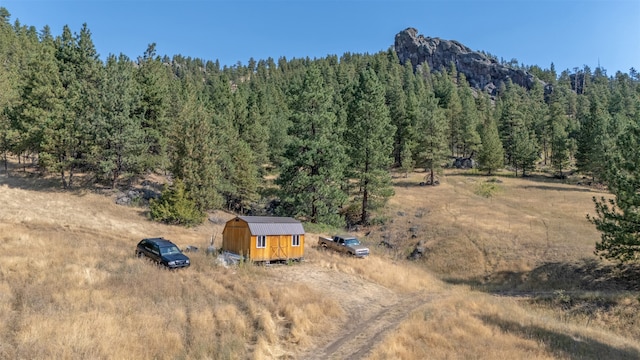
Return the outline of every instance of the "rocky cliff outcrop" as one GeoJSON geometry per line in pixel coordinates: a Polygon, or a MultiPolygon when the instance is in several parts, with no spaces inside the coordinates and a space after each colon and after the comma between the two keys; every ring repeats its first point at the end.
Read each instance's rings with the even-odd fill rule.
{"type": "Polygon", "coordinates": [[[486,91],[494,96],[501,82],[506,82],[509,78],[514,83],[529,89],[538,81],[543,87],[545,84],[526,71],[509,68],[479,52],[473,51],[459,42],[452,40],[445,40],[418,35],[418,31],[414,28],[407,28],[396,35],[394,48],[403,66],[409,60],[415,69],[417,66],[427,63],[432,72],[444,68],[448,69],[453,62],[456,66],[457,71],[464,74],[472,87],[486,91]]]}

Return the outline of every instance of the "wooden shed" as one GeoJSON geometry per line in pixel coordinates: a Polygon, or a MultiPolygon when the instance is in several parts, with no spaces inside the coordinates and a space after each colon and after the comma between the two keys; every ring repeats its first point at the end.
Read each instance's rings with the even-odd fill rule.
{"type": "Polygon", "coordinates": [[[305,233],[302,225],[298,220],[288,217],[254,216],[239,216],[227,221],[223,231],[223,237],[222,250],[240,255],[249,261],[264,262],[294,260],[302,260],[304,256],[304,241],[305,233]]]}

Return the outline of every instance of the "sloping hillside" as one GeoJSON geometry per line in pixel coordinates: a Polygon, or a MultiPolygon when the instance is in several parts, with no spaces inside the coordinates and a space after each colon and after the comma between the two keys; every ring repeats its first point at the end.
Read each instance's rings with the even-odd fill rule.
{"type": "MultiPolygon", "coordinates": [[[[638,292],[622,292],[623,284],[610,293],[573,286],[577,277],[554,274],[552,264],[576,265],[589,260],[598,235],[583,217],[596,190],[535,179],[502,178],[492,197],[481,197],[478,190],[488,178],[466,173],[448,173],[437,187],[418,186],[423,174],[395,178],[396,194],[382,218],[382,225],[359,234],[374,252],[368,259],[354,259],[314,249],[316,234],[307,233],[305,262],[290,265],[225,267],[202,251],[191,253],[192,267],[178,271],[165,271],[133,256],[134,245],[144,236],[165,236],[183,247],[190,245],[205,248],[213,236],[219,247],[223,223],[209,222],[191,230],[147,221],[144,208],[116,206],[113,197],[84,190],[63,193],[41,179],[16,174],[0,176],[0,358],[174,359],[179,358],[240,359],[405,359],[500,358],[567,359],[602,358],[633,359],[640,357],[640,335],[637,328],[638,292]],[[423,258],[412,262],[405,258],[419,240],[427,248],[423,258]],[[590,297],[607,305],[577,309],[590,297]],[[396,248],[376,246],[383,239],[389,240],[396,248]]],[[[210,217],[223,220],[233,215],[218,212],[210,217]]]]}

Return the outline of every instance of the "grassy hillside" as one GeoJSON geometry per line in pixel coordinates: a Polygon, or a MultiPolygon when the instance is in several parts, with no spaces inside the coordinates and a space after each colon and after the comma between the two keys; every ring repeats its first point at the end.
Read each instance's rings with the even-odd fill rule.
{"type": "Polygon", "coordinates": [[[565,184],[541,176],[524,178],[514,178],[509,176],[487,177],[472,171],[450,171],[438,187],[424,187],[418,186],[422,174],[416,173],[411,177],[396,179],[396,196],[392,199],[387,217],[391,220],[389,225],[383,229],[392,241],[406,239],[412,227],[417,228],[415,240],[423,240],[428,250],[426,262],[429,268],[447,278],[465,281],[483,282],[495,280],[500,284],[503,276],[520,274],[524,276],[543,264],[576,262],[595,259],[593,252],[600,235],[592,224],[587,221],[586,213],[594,213],[592,197],[610,196],[604,192],[586,187],[565,184]]]}
{"type": "Polygon", "coordinates": [[[538,177],[524,179],[499,176],[496,181],[470,172],[447,172],[438,187],[419,187],[423,172],[396,178],[396,195],[379,219],[380,225],[360,231],[361,238],[372,248],[372,257],[358,260],[314,249],[316,234],[307,233],[305,261],[294,265],[225,267],[202,251],[191,253],[192,267],[178,271],[166,271],[134,257],[134,245],[144,236],[165,236],[183,247],[191,244],[204,250],[213,236],[219,247],[224,220],[233,216],[222,212],[210,215],[219,220],[188,229],[149,222],[143,208],[117,206],[112,196],[87,189],[63,193],[46,180],[27,176],[16,170],[10,177],[0,172],[0,339],[0,358],[117,359],[343,359],[515,359],[636,359],[640,357],[639,294],[634,268],[616,269],[591,255],[599,235],[584,217],[593,209],[591,196],[607,195],[597,190],[538,177]],[[426,249],[423,257],[413,262],[405,259],[419,241],[426,249]],[[396,247],[390,249],[377,244],[384,239],[396,247]]]}

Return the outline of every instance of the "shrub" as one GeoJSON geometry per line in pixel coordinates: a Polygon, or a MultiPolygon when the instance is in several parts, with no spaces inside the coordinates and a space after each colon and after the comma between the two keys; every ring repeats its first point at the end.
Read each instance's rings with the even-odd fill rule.
{"type": "Polygon", "coordinates": [[[500,186],[494,181],[489,180],[489,181],[481,183],[476,187],[475,194],[487,198],[489,198],[496,194],[500,190],[500,186]]]}
{"type": "Polygon", "coordinates": [[[205,216],[203,212],[198,209],[195,201],[189,197],[184,184],[179,178],[173,184],[163,191],[160,198],[156,200],[152,199],[150,202],[150,215],[153,220],[170,224],[176,225],[193,226],[202,223],[205,216]]]}

